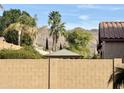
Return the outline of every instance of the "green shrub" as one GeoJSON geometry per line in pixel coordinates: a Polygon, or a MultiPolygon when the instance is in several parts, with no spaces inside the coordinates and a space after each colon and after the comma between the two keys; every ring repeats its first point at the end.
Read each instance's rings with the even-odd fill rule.
{"type": "Polygon", "coordinates": [[[70,32],[68,32],[67,40],[69,44],[69,48],[70,50],[82,55],[84,58],[89,58],[90,52],[89,44],[91,39],[92,39],[92,34],[86,30],[82,28],[78,27],[76,29],[75,27],[72,31],[71,29],[70,32]]]}
{"type": "MultiPolygon", "coordinates": [[[[8,43],[12,43],[18,45],[18,31],[14,30],[10,31],[8,31],[4,33],[4,37],[5,39],[8,43]]],[[[27,46],[32,45],[33,41],[30,35],[26,33],[22,33],[21,36],[21,45],[29,45],[27,46]]]]}
{"type": "Polygon", "coordinates": [[[9,43],[12,43],[17,45],[18,43],[18,32],[14,30],[10,31],[9,31],[5,33],[4,32],[4,36],[5,40],[9,43]]]}
{"type": "Polygon", "coordinates": [[[28,46],[33,44],[33,40],[32,39],[29,35],[25,33],[26,34],[22,34],[21,37],[21,45],[28,45],[28,46]]]}
{"type": "Polygon", "coordinates": [[[0,37],[4,36],[3,35],[3,32],[1,30],[0,32],[0,37]]]}
{"type": "Polygon", "coordinates": [[[67,49],[79,54],[84,58],[89,58],[89,56],[90,52],[88,47],[82,47],[78,46],[75,44],[69,44],[69,47],[67,49]]]}
{"type": "Polygon", "coordinates": [[[19,50],[13,50],[5,49],[0,51],[0,59],[38,59],[43,57],[36,51],[31,47],[27,46],[19,50]]]}
{"type": "Polygon", "coordinates": [[[98,54],[94,54],[92,57],[92,59],[100,59],[100,55],[98,54]]]}

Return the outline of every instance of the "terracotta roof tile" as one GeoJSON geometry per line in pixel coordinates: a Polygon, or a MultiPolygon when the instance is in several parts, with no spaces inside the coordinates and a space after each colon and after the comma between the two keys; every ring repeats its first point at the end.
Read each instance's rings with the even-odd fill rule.
{"type": "Polygon", "coordinates": [[[99,38],[102,39],[124,39],[124,22],[101,22],[99,25],[99,38]]]}

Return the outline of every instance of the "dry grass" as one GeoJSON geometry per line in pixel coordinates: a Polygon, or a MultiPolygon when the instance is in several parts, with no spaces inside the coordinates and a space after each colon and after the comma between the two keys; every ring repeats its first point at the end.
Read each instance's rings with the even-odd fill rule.
{"type": "Polygon", "coordinates": [[[4,41],[0,41],[0,50],[4,49],[8,49],[17,50],[21,48],[20,46],[12,44],[13,43],[8,43],[4,41]]]}

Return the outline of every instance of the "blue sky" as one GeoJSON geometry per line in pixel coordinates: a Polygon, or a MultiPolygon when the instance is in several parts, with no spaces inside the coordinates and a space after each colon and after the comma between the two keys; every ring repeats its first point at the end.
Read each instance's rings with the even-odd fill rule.
{"type": "MultiPolygon", "coordinates": [[[[73,4],[64,4],[66,5],[58,4],[38,4],[40,5],[32,4],[7,4],[3,5],[5,10],[8,10],[12,8],[16,9],[15,8],[27,11],[30,15],[35,16],[33,15],[37,14],[38,19],[37,23],[38,27],[43,27],[41,26],[47,25],[48,19],[48,14],[52,11],[59,11],[62,16],[62,21],[66,23],[65,25],[67,29],[71,29],[75,27],[82,27],[86,29],[91,29],[98,28],[98,26],[99,22],[104,21],[124,21],[124,5],[109,5],[111,4],[103,5],[99,5],[101,4],[95,5],[89,5],[81,4],[83,5],[73,4]]],[[[2,11],[0,11],[0,15],[2,15],[2,11]]]]}

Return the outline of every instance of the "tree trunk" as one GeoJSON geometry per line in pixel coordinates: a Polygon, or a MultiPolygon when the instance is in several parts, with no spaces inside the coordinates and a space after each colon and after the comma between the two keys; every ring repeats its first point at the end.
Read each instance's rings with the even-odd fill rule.
{"type": "Polygon", "coordinates": [[[19,31],[18,34],[18,44],[20,47],[21,43],[21,31],[19,31]]]}
{"type": "Polygon", "coordinates": [[[55,52],[57,49],[57,35],[55,35],[55,52]]]}
{"type": "Polygon", "coordinates": [[[53,39],[52,50],[55,51],[55,38],[53,34],[53,39]]]}
{"type": "Polygon", "coordinates": [[[55,41],[55,52],[57,50],[56,43],[55,41]]]}
{"type": "Polygon", "coordinates": [[[49,50],[48,38],[46,38],[46,50],[49,50]]]}

